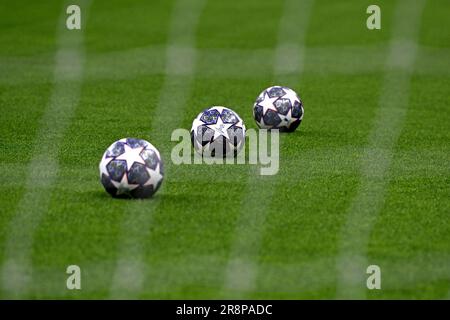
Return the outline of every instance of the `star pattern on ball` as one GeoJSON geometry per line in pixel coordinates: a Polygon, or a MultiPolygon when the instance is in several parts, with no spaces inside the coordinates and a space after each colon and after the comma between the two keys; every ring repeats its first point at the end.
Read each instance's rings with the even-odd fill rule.
{"type": "Polygon", "coordinates": [[[133,163],[137,162],[145,165],[145,161],[143,159],[140,154],[145,147],[141,147],[133,148],[128,145],[129,144],[124,144],[125,152],[119,156],[114,159],[119,160],[125,160],[127,164],[127,169],[129,170],[133,164],[133,163]]]}
{"type": "Polygon", "coordinates": [[[208,157],[218,157],[223,156],[223,153],[235,155],[240,151],[245,142],[245,124],[236,112],[229,108],[220,106],[213,106],[201,112],[194,120],[191,129],[191,137],[192,145],[198,154],[208,157]],[[215,124],[206,124],[201,118],[205,111],[215,110],[220,112],[215,124]]]}
{"type": "Polygon", "coordinates": [[[291,105],[294,105],[294,101],[300,101],[295,91],[294,91],[290,89],[285,89],[286,94],[282,96],[282,98],[286,98],[290,100],[291,101],[291,105]]]}
{"type": "Polygon", "coordinates": [[[284,86],[271,86],[260,93],[253,107],[253,117],[259,128],[270,130],[274,128],[290,132],[294,131],[300,124],[304,114],[302,101],[294,90],[284,86]],[[270,94],[277,96],[272,98],[271,99],[270,94]]]}
{"type": "Polygon", "coordinates": [[[149,168],[147,168],[147,171],[150,176],[150,177],[144,185],[144,186],[148,186],[151,185],[155,188],[157,187],[158,183],[162,180],[163,176],[161,175],[160,168],[160,164],[158,164],[154,171],[149,168]]]}
{"type": "Polygon", "coordinates": [[[222,135],[223,136],[227,139],[229,140],[228,129],[234,125],[233,123],[224,123],[222,120],[221,116],[219,116],[217,120],[216,124],[210,125],[205,125],[208,127],[213,130],[214,130],[214,135],[213,139],[215,140],[220,136],[222,135]]]}
{"type": "Polygon", "coordinates": [[[100,170],[100,175],[102,174],[109,175],[108,171],[107,170],[107,166],[110,161],[113,160],[113,157],[108,157],[104,156],[101,161],[99,166],[100,170]]]}
{"type": "Polygon", "coordinates": [[[276,112],[278,112],[274,105],[274,101],[275,101],[280,98],[278,97],[271,98],[270,96],[269,96],[267,91],[265,91],[264,95],[264,99],[260,102],[257,104],[262,107],[263,107],[263,111],[262,113],[263,115],[266,114],[267,110],[272,110],[276,112]]]}
{"type": "Polygon", "coordinates": [[[100,173],[100,180],[106,190],[113,198],[150,198],[159,188],[163,180],[164,175],[163,170],[163,163],[158,150],[149,142],[141,139],[131,138],[123,138],[110,145],[103,155],[99,165],[100,173]],[[120,148],[119,152],[110,152],[117,146],[120,141],[120,148]]]}
{"type": "Polygon", "coordinates": [[[120,182],[119,182],[112,180],[111,181],[111,182],[117,189],[116,195],[120,196],[118,195],[126,194],[133,190],[139,186],[138,184],[129,184],[127,174],[124,174],[120,182]]]}
{"type": "Polygon", "coordinates": [[[262,116],[260,121],[256,121],[257,123],[258,125],[259,123],[259,127],[263,127],[265,124],[262,116]]]}
{"type": "Polygon", "coordinates": [[[279,127],[284,126],[289,126],[292,119],[292,111],[290,108],[288,112],[286,115],[283,115],[279,114],[280,120],[281,118],[281,123],[278,125],[279,127]]]}

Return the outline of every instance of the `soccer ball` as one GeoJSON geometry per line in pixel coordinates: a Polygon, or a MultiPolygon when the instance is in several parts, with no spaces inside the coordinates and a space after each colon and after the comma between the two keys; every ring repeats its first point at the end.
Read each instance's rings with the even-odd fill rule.
{"type": "Polygon", "coordinates": [[[254,105],[253,110],[254,119],[259,127],[263,129],[278,129],[285,132],[293,132],[300,124],[303,117],[304,111],[302,102],[296,93],[296,92],[289,88],[280,86],[272,86],[263,91],[258,97],[254,105]]]}
{"type": "Polygon", "coordinates": [[[245,144],[245,126],[241,118],[232,110],[228,108],[219,106],[213,106],[203,111],[194,119],[191,130],[191,140],[194,148],[201,156],[220,157],[236,156],[245,144]]]}
{"type": "Polygon", "coordinates": [[[124,138],[113,143],[105,152],[99,165],[101,181],[105,189],[111,196],[121,198],[147,198],[152,196],[159,188],[163,180],[163,163],[159,151],[151,144],[144,140],[132,138],[124,138]]]}

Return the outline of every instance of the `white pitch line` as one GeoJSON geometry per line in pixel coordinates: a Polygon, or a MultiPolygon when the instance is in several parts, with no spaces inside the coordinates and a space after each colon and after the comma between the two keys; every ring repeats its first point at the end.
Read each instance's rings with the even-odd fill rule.
{"type": "MultiPolygon", "coordinates": [[[[168,45],[166,51],[166,64],[165,71],[166,77],[162,88],[157,106],[153,111],[152,126],[150,141],[167,157],[163,158],[167,167],[170,160],[170,150],[166,147],[171,135],[170,129],[178,128],[181,124],[179,115],[182,115],[190,93],[195,72],[197,56],[195,45],[195,37],[200,15],[207,0],[177,0],[172,14],[168,45]]],[[[146,266],[144,261],[145,255],[145,243],[148,237],[152,219],[161,201],[157,196],[153,201],[154,210],[150,213],[142,208],[142,203],[131,204],[130,209],[122,227],[121,242],[119,246],[118,260],[110,290],[110,297],[115,299],[120,298],[137,298],[145,283],[146,266]]]]}
{"type": "Polygon", "coordinates": [[[369,264],[376,264],[376,261],[369,261],[367,257],[367,251],[372,229],[384,204],[386,191],[389,181],[388,173],[393,156],[395,146],[402,129],[407,111],[410,87],[410,79],[417,53],[417,39],[420,26],[421,14],[426,0],[409,1],[405,0],[400,0],[397,5],[394,17],[392,35],[388,56],[386,61],[384,83],[379,100],[379,108],[369,138],[367,147],[362,157],[360,185],[353,201],[348,210],[346,222],[343,228],[340,240],[340,250],[337,260],[338,283],[336,297],[341,298],[359,299],[365,298],[366,290],[366,269],[369,264]]]}
{"type": "Polygon", "coordinates": [[[32,157],[28,166],[28,174],[23,195],[9,224],[7,236],[5,242],[4,262],[1,272],[3,290],[8,297],[18,298],[27,293],[32,282],[33,272],[31,257],[35,232],[48,209],[50,202],[52,190],[57,178],[59,169],[58,156],[59,147],[73,116],[79,100],[83,76],[84,56],[83,33],[89,2],[83,2],[80,6],[82,10],[82,30],[66,30],[66,8],[71,3],[67,3],[61,9],[62,13],[59,19],[57,29],[57,50],[56,54],[53,79],[54,85],[49,102],[40,122],[40,126],[36,135],[32,157]]]}
{"type": "MultiPolygon", "coordinates": [[[[231,298],[238,298],[253,290],[256,285],[258,266],[257,259],[267,216],[272,198],[275,191],[272,185],[277,177],[265,176],[259,176],[259,170],[252,168],[249,173],[245,195],[240,215],[236,223],[235,238],[232,247],[228,264],[225,273],[225,281],[223,290],[225,295],[232,294],[231,298]],[[256,199],[254,190],[256,185],[258,190],[256,199]]],[[[314,0],[301,1],[287,0],[285,4],[279,27],[278,42],[274,59],[274,80],[278,82],[289,76],[297,77],[303,72],[304,48],[303,44],[314,0]]]]}

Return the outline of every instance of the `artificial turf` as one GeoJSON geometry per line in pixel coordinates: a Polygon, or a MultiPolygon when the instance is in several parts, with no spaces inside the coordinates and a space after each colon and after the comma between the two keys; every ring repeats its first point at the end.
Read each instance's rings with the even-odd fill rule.
{"type": "MultiPolygon", "coordinates": [[[[340,274],[336,270],[341,237],[347,214],[361,181],[361,161],[374,125],[385,78],[384,69],[397,1],[378,1],[382,11],[382,30],[369,31],[365,26],[366,10],[371,1],[314,1],[303,43],[304,51],[303,71],[285,77],[274,74],[274,59],[283,11],[283,1],[242,0],[237,4],[227,1],[207,1],[200,14],[193,42],[197,57],[192,74],[168,74],[166,67],[166,47],[178,38],[169,32],[176,1],[114,1],[92,1],[84,18],[84,66],[79,103],[49,156],[58,162],[57,176],[51,187],[43,190],[49,203],[41,219],[32,229],[31,265],[33,270],[29,286],[17,296],[0,283],[0,298],[110,298],[116,269],[124,248],[140,248],[125,253],[128,261],[140,260],[143,283],[137,292],[123,291],[123,297],[154,298],[335,298],[340,274]],[[259,92],[273,84],[287,85],[297,91],[304,102],[305,114],[302,125],[295,133],[280,135],[280,172],[274,177],[259,177],[254,165],[173,165],[170,159],[172,130],[180,127],[189,129],[194,118],[205,106],[228,105],[241,116],[248,128],[257,128],[252,116],[252,105],[259,92]],[[138,201],[113,199],[103,189],[98,176],[98,164],[105,149],[113,142],[124,137],[139,137],[152,142],[162,153],[166,171],[162,187],[153,199],[138,201]],[[246,242],[238,253],[253,263],[255,278],[250,289],[243,291],[227,286],[229,265],[239,241],[246,242]],[[78,264],[82,271],[82,290],[66,290],[66,266],[78,264]],[[158,105],[160,101],[170,101],[167,107],[158,105]]],[[[450,273],[450,101],[448,97],[450,81],[450,35],[445,13],[450,7],[446,0],[428,0],[423,11],[417,42],[418,54],[411,74],[406,116],[386,176],[387,181],[383,203],[370,233],[366,259],[382,268],[382,290],[366,291],[366,298],[448,298],[450,273]]],[[[54,88],[55,53],[58,49],[57,31],[66,7],[62,1],[16,2],[0,3],[0,267],[5,263],[11,224],[25,195],[34,151],[39,148],[38,133],[45,129],[43,118],[54,88]]],[[[30,206],[26,214],[32,215],[36,207],[30,206]]]]}

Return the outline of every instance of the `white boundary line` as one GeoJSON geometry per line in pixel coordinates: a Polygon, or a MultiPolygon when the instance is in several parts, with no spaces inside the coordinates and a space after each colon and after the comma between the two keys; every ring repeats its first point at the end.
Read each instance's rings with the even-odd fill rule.
{"type": "Polygon", "coordinates": [[[367,147],[362,157],[360,185],[352,202],[348,209],[346,221],[342,230],[337,265],[338,279],[336,298],[365,299],[366,289],[366,268],[371,264],[368,260],[367,253],[371,232],[379,213],[382,209],[384,204],[386,191],[389,181],[388,173],[393,156],[396,143],[401,132],[407,111],[410,87],[410,79],[417,53],[417,45],[416,41],[420,26],[421,14],[426,0],[409,1],[405,0],[399,0],[395,11],[392,35],[389,51],[385,66],[386,70],[383,87],[380,94],[378,111],[369,138],[367,147]]]}
{"type": "Polygon", "coordinates": [[[33,269],[31,259],[35,232],[48,209],[51,198],[52,188],[57,178],[59,170],[58,155],[59,146],[72,119],[79,101],[83,77],[84,55],[83,33],[88,10],[89,2],[85,1],[80,4],[82,11],[82,30],[66,30],[66,8],[71,3],[64,3],[57,27],[57,50],[55,58],[54,75],[54,85],[49,102],[40,123],[40,127],[37,132],[31,160],[28,166],[28,174],[23,195],[17,206],[15,214],[9,224],[8,232],[5,242],[4,263],[2,267],[2,288],[7,296],[15,298],[20,297],[28,292],[33,279],[33,269]]]}
{"type": "MultiPolygon", "coordinates": [[[[272,198],[275,190],[268,185],[274,182],[275,177],[267,177],[259,176],[259,169],[256,173],[257,168],[251,168],[250,170],[241,211],[236,223],[235,237],[230,254],[228,265],[225,271],[225,281],[223,289],[224,294],[234,298],[244,297],[246,293],[255,289],[257,280],[258,266],[257,260],[267,216],[272,198]],[[258,198],[255,197],[254,187],[258,188],[258,198]],[[255,211],[255,208],[260,208],[260,211],[255,211]]],[[[303,45],[313,4],[313,0],[303,1],[287,0],[285,4],[279,27],[278,42],[275,55],[274,76],[276,81],[281,81],[283,77],[290,76],[298,77],[302,73],[304,64],[304,54],[303,45]]]]}
{"type": "MultiPolygon", "coordinates": [[[[150,142],[154,143],[167,158],[162,159],[168,167],[170,159],[170,151],[163,147],[170,138],[167,127],[178,128],[181,121],[172,115],[175,114],[181,115],[190,93],[195,72],[197,56],[195,45],[195,36],[201,13],[206,1],[202,0],[177,0],[172,14],[168,45],[166,52],[166,66],[165,71],[166,77],[160,95],[158,104],[153,112],[152,127],[150,142]]],[[[153,201],[154,210],[150,213],[142,208],[142,204],[139,200],[135,205],[131,204],[122,227],[117,264],[110,289],[110,297],[115,299],[120,298],[136,298],[144,287],[146,270],[144,259],[145,255],[145,244],[155,211],[159,208],[160,200],[157,196],[153,201]]]]}

